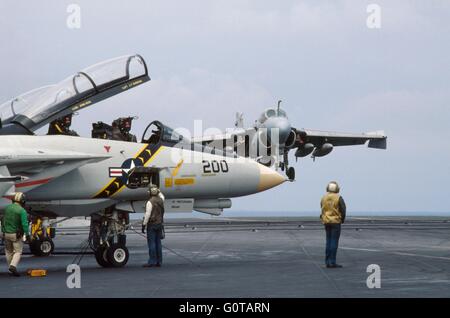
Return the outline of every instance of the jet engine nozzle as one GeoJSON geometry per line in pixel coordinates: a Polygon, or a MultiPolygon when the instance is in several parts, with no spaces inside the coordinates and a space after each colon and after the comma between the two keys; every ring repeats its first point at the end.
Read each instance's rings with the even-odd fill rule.
{"type": "Polygon", "coordinates": [[[290,148],[294,146],[295,142],[296,142],[297,134],[295,129],[291,129],[291,130],[285,143],[285,147],[290,149],[290,148]]]}

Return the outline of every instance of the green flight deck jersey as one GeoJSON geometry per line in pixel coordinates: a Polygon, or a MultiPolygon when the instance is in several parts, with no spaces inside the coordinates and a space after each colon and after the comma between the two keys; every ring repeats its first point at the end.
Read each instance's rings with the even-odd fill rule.
{"type": "Polygon", "coordinates": [[[28,225],[27,214],[24,208],[18,204],[14,203],[7,206],[2,220],[2,233],[17,233],[22,230],[25,235],[29,235],[28,225]]]}

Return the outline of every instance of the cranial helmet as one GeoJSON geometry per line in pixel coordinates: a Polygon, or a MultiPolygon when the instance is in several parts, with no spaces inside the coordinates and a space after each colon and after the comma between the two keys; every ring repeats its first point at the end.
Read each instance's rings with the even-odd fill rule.
{"type": "Polygon", "coordinates": [[[332,181],[328,183],[327,188],[326,187],[327,192],[338,193],[339,193],[340,189],[338,183],[336,181],[332,181]]]}
{"type": "Polygon", "coordinates": [[[130,132],[131,128],[132,120],[134,118],[130,117],[121,117],[113,121],[113,127],[118,127],[121,132],[126,133],[130,132]]]}
{"type": "Polygon", "coordinates": [[[69,128],[71,126],[72,122],[72,114],[69,114],[65,116],[57,119],[57,123],[62,127],[65,128],[69,128]]]}
{"type": "Polygon", "coordinates": [[[25,202],[25,197],[24,193],[20,192],[16,192],[12,200],[12,201],[17,203],[24,204],[25,202]]]}
{"type": "Polygon", "coordinates": [[[160,192],[159,188],[156,185],[152,184],[149,187],[149,192],[151,196],[157,196],[160,192]]]}

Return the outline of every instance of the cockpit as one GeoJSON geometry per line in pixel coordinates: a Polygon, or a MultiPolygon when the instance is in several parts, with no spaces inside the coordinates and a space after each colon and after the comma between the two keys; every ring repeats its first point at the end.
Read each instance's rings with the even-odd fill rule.
{"type": "Polygon", "coordinates": [[[166,144],[173,145],[177,144],[181,142],[185,141],[182,135],[178,134],[175,130],[163,124],[159,121],[153,121],[148,125],[143,134],[141,142],[143,143],[156,144],[161,142],[166,144]]]}
{"type": "Polygon", "coordinates": [[[139,85],[150,80],[146,63],[140,55],[128,55],[105,61],[87,68],[75,74],[56,84],[42,87],[23,94],[0,105],[0,134],[31,134],[38,129],[55,120],[85,108],[105,99],[139,85]]]}
{"type": "Polygon", "coordinates": [[[279,117],[283,118],[287,118],[287,114],[286,113],[283,109],[279,108],[268,108],[262,113],[259,119],[259,122],[262,124],[268,120],[270,118],[279,117]]]}

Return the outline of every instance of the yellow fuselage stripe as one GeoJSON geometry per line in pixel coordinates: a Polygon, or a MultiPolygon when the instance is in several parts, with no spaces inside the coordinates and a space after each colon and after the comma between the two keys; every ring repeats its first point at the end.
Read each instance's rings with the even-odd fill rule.
{"type": "Polygon", "coordinates": [[[182,158],[181,160],[177,165],[173,171],[172,174],[173,177],[177,176],[178,173],[184,161],[182,158]]]}

